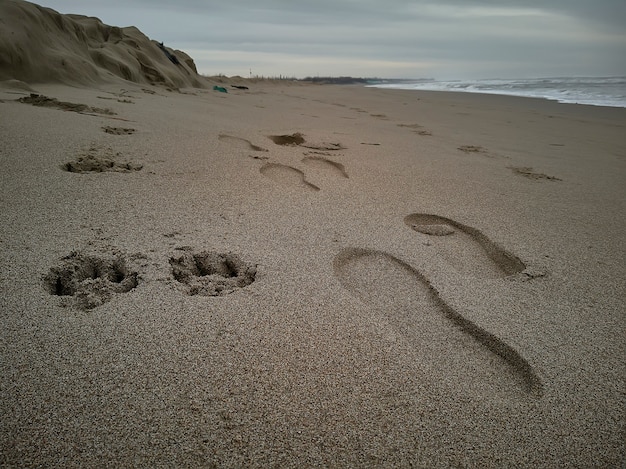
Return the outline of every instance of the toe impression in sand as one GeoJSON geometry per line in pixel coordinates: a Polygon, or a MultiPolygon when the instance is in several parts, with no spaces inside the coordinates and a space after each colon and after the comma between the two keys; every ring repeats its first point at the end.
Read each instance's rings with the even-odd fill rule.
{"type": "Polygon", "coordinates": [[[49,293],[64,298],[63,306],[71,306],[87,310],[95,308],[111,300],[114,295],[129,292],[139,285],[138,273],[128,266],[127,259],[121,256],[113,257],[106,257],[86,254],[75,251],[63,258],[58,266],[51,268],[47,275],[43,277],[44,286],[49,293]]]}

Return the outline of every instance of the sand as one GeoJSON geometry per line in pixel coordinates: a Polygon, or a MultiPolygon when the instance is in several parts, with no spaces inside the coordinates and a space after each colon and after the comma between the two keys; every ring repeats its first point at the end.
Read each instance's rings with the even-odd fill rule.
{"type": "Polygon", "coordinates": [[[110,82],[127,80],[137,83],[150,83],[172,88],[188,86],[202,87],[206,85],[198,74],[192,58],[182,51],[174,50],[155,40],[151,40],[135,27],[121,27],[105,25],[97,18],[80,15],[63,15],[51,9],[20,0],[3,0],[0,10],[3,20],[0,27],[0,80],[17,79],[28,82],[57,82],[75,85],[95,84],[105,80],[110,82]]]}
{"type": "Polygon", "coordinates": [[[246,81],[247,90],[231,87],[240,80],[223,81],[228,93],[213,92],[211,80],[200,78],[201,87],[106,80],[70,86],[61,80],[26,80],[16,72],[0,85],[0,215],[0,466],[15,467],[621,467],[625,462],[625,316],[626,109],[570,105],[529,98],[246,81]],[[55,101],[74,105],[37,106],[55,101]]]}

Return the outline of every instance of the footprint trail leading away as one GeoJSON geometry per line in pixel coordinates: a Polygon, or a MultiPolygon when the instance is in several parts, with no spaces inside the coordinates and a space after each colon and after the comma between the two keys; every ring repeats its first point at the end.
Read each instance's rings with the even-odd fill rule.
{"type": "Polygon", "coordinates": [[[516,351],[502,340],[465,318],[445,303],[437,292],[420,272],[402,261],[384,252],[355,248],[346,248],[334,258],[334,271],[342,286],[365,303],[386,314],[391,324],[414,348],[419,357],[419,366],[435,381],[440,380],[446,382],[449,388],[457,388],[460,392],[483,396],[497,395],[501,397],[538,397],[541,393],[541,382],[527,361],[516,351]]]}

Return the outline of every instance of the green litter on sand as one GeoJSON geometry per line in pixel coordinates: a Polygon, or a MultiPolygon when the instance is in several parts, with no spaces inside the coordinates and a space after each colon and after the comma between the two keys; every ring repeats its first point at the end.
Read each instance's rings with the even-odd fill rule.
{"type": "Polygon", "coordinates": [[[224,93],[228,93],[227,89],[226,88],[215,85],[213,88],[213,90],[218,91],[224,93]]]}

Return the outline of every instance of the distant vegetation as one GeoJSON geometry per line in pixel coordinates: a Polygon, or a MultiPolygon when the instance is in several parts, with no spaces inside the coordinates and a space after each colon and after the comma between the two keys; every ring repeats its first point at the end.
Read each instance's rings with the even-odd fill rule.
{"type": "Polygon", "coordinates": [[[222,82],[226,80],[272,80],[309,82],[319,84],[337,84],[341,85],[358,84],[368,85],[377,84],[410,83],[425,81],[432,81],[435,79],[429,78],[410,79],[406,78],[389,78],[367,77],[359,77],[343,76],[337,77],[327,76],[323,77],[319,76],[302,78],[304,79],[282,75],[274,76],[254,75],[249,77],[235,76],[229,77],[221,73],[211,76],[202,74],[203,77],[212,79],[216,81],[222,82]]]}
{"type": "Polygon", "coordinates": [[[336,77],[321,77],[305,77],[302,81],[324,84],[364,84],[368,83],[373,80],[377,80],[378,79],[364,78],[357,78],[348,76],[336,77]]]}
{"type": "Polygon", "coordinates": [[[420,81],[431,81],[434,80],[429,78],[415,79],[402,79],[396,78],[392,79],[388,79],[372,77],[367,78],[346,76],[340,77],[316,77],[307,77],[300,81],[324,84],[372,84],[395,83],[405,83],[409,82],[412,83],[420,81]]]}

